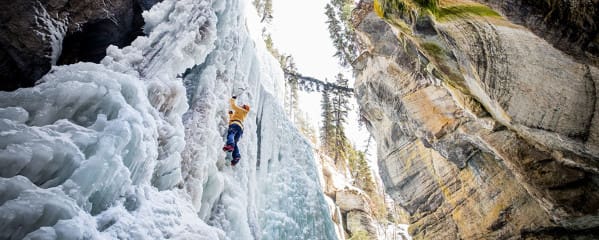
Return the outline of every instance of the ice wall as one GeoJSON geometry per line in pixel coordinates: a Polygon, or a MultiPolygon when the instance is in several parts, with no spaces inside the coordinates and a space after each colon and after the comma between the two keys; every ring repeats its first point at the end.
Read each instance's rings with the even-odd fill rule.
{"type": "Polygon", "coordinates": [[[165,0],[144,13],[146,37],[139,37],[127,48],[108,47],[106,57],[101,64],[83,63],[53,68],[36,87],[10,92],[0,92],[0,239],[163,239],[168,238],[191,239],[335,239],[334,230],[318,180],[311,148],[285,117],[279,103],[281,99],[282,73],[274,59],[266,52],[263,41],[257,38],[260,30],[247,0],[165,0]],[[232,167],[224,164],[221,148],[226,127],[228,99],[231,94],[240,94],[239,101],[252,106],[241,142],[242,159],[239,165],[232,167]]]}
{"type": "MultiPolygon", "coordinates": [[[[276,60],[267,52],[263,41],[258,37],[261,30],[254,15],[248,12],[251,18],[246,23],[240,15],[244,12],[227,11],[218,15],[216,48],[207,58],[205,62],[189,71],[185,78],[190,108],[183,119],[186,127],[187,147],[184,152],[183,172],[187,189],[190,193],[195,206],[200,209],[200,217],[226,231],[228,235],[238,239],[335,239],[334,229],[319,184],[311,146],[297,131],[287,119],[281,107],[283,87],[283,74],[276,60]],[[239,104],[249,104],[252,108],[245,122],[244,134],[240,142],[242,159],[236,167],[224,166],[224,154],[220,151],[227,125],[228,98],[237,94],[239,104]]],[[[231,1],[219,6],[228,9],[235,9],[235,2],[231,1]]]]}

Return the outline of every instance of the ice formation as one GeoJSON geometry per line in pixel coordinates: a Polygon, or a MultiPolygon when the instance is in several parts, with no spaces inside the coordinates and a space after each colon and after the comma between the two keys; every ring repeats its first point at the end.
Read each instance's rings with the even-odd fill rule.
{"type": "Polygon", "coordinates": [[[333,239],[337,237],[320,185],[311,146],[288,121],[280,106],[283,76],[276,60],[269,55],[260,36],[260,26],[248,0],[165,0],[144,13],[146,36],[137,38],[131,45],[122,49],[111,46],[100,64],[84,63],[55,67],[34,87],[10,92],[0,92],[0,239],[333,239]],[[232,94],[239,95],[239,101],[252,106],[240,144],[242,159],[239,165],[232,167],[224,163],[224,154],[221,150],[227,122],[228,99],[232,94]]]}

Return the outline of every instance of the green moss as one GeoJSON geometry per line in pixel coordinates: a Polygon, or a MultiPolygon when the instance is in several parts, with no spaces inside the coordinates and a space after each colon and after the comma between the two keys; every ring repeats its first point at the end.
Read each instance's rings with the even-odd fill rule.
{"type": "Polygon", "coordinates": [[[435,43],[431,42],[426,42],[419,45],[428,53],[433,57],[439,60],[444,53],[444,50],[439,46],[435,43]]]}
{"type": "Polygon", "coordinates": [[[432,12],[432,13],[436,13],[438,10],[439,0],[414,0],[420,7],[428,10],[432,12]]]}
{"type": "Polygon", "coordinates": [[[385,3],[384,10],[385,8],[385,13],[397,15],[400,15],[409,10],[409,8],[407,4],[402,0],[386,0],[385,3]]]}
{"type": "Polygon", "coordinates": [[[377,14],[385,19],[389,19],[390,16],[402,16],[417,8],[421,10],[429,10],[427,11],[418,11],[421,13],[427,13],[435,15],[438,20],[447,20],[454,18],[464,17],[470,15],[488,17],[501,17],[501,15],[487,6],[479,4],[456,5],[444,7],[440,5],[439,0],[375,0],[374,3],[377,14]]]}
{"type": "Polygon", "coordinates": [[[446,60],[447,51],[437,44],[433,42],[426,42],[418,44],[422,50],[423,49],[427,56],[431,58],[432,64],[434,64],[435,68],[432,73],[436,78],[443,79],[444,82],[468,95],[469,93],[468,89],[464,85],[464,81],[463,77],[459,74],[454,72],[451,67],[447,65],[446,60]]]}
{"type": "Polygon", "coordinates": [[[453,72],[447,66],[443,65],[442,67],[442,71],[447,71],[448,73],[445,78],[441,78],[445,83],[467,95],[470,95],[470,91],[465,85],[463,76],[453,72]]]}
{"type": "Polygon", "coordinates": [[[486,6],[482,5],[458,5],[456,6],[451,6],[447,7],[439,8],[435,15],[438,20],[446,20],[457,17],[462,17],[466,15],[471,15],[489,17],[500,17],[502,16],[490,8],[486,6]]]}

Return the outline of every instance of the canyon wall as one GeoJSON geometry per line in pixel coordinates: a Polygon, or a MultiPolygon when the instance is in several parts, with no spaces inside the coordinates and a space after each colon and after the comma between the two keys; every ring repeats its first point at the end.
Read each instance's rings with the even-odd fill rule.
{"type": "Polygon", "coordinates": [[[362,116],[367,120],[367,126],[377,141],[380,172],[388,193],[410,216],[410,233],[417,239],[547,239],[565,237],[596,238],[599,231],[599,122],[597,96],[599,85],[597,21],[598,1],[546,1],[542,4],[525,1],[400,1],[366,0],[359,3],[353,14],[353,23],[363,47],[361,55],[353,64],[357,76],[355,86],[362,116]]]}

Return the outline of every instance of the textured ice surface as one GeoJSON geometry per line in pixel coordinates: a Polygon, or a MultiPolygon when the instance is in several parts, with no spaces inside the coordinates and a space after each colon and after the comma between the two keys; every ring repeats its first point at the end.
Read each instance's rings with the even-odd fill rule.
{"type": "Polygon", "coordinates": [[[335,232],[319,182],[311,147],[287,120],[279,104],[282,95],[283,75],[276,61],[268,53],[259,35],[261,28],[248,0],[164,0],[144,14],[146,36],[139,37],[129,46],[121,49],[111,46],[101,64],[81,63],[53,68],[35,87],[9,92],[0,92],[0,239],[335,239],[335,232]],[[242,160],[236,167],[224,166],[224,154],[221,149],[227,126],[228,97],[239,94],[238,102],[250,104],[253,108],[245,122],[245,131],[240,143],[242,160]]]}

